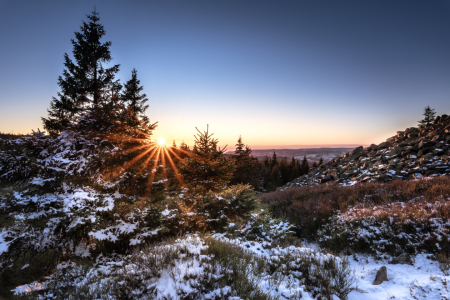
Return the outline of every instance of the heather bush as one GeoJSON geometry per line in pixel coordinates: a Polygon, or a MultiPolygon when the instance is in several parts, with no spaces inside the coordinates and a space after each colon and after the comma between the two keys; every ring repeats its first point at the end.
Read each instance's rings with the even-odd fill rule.
{"type": "Polygon", "coordinates": [[[321,246],[337,252],[345,250],[374,253],[388,253],[394,255],[404,252],[413,253],[424,251],[435,253],[442,251],[450,251],[448,236],[450,228],[449,222],[450,212],[450,178],[445,176],[418,180],[404,181],[397,180],[386,183],[366,183],[348,187],[343,187],[336,185],[324,185],[292,188],[287,190],[272,192],[261,197],[261,203],[269,208],[270,212],[276,217],[285,217],[296,226],[295,230],[298,237],[318,241],[321,246]]]}

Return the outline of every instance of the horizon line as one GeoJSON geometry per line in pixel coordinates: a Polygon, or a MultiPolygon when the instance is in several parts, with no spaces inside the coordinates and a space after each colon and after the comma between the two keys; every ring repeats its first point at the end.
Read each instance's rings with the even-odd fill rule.
{"type": "MultiPolygon", "coordinates": [[[[265,145],[251,146],[249,147],[253,150],[272,150],[293,149],[301,149],[320,148],[353,148],[361,146],[366,147],[370,145],[358,144],[319,144],[317,145],[265,145]]],[[[227,151],[231,151],[233,150],[229,150],[227,151]]]]}

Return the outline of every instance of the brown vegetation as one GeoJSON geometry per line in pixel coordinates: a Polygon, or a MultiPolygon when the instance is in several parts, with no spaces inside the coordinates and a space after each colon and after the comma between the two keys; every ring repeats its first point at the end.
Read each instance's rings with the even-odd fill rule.
{"type": "Polygon", "coordinates": [[[408,181],[396,180],[386,183],[368,183],[360,184],[350,187],[341,187],[337,185],[323,185],[304,187],[296,187],[282,191],[280,190],[261,196],[261,204],[268,206],[275,217],[284,217],[298,226],[297,234],[302,237],[314,240],[317,232],[323,224],[327,223],[329,218],[339,213],[339,214],[354,218],[373,218],[380,219],[394,217],[398,223],[407,220],[424,221],[433,218],[437,218],[446,220],[450,219],[450,177],[444,176],[430,179],[412,180],[408,181]]]}

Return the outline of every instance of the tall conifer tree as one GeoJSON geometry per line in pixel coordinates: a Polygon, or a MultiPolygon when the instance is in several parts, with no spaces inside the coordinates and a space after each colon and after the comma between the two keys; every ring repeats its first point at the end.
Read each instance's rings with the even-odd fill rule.
{"type": "Polygon", "coordinates": [[[300,175],[304,175],[308,173],[310,169],[308,159],[307,161],[306,155],[305,155],[302,161],[301,168],[301,170],[300,175]]]}
{"type": "Polygon", "coordinates": [[[127,115],[131,123],[138,122],[142,122],[147,125],[149,121],[147,116],[144,114],[146,109],[148,108],[146,94],[141,94],[143,88],[140,84],[140,80],[137,79],[137,72],[134,68],[132,71],[132,77],[124,86],[124,91],[122,95],[123,101],[127,103],[127,115]]]}
{"type": "Polygon", "coordinates": [[[58,98],[53,98],[50,105],[49,114],[49,118],[42,118],[45,129],[54,134],[60,133],[68,126],[75,123],[80,120],[81,115],[88,113],[84,120],[86,124],[95,124],[101,117],[100,106],[110,99],[104,96],[114,83],[115,74],[119,71],[119,65],[115,65],[109,68],[104,68],[103,64],[108,63],[112,60],[110,50],[111,42],[100,42],[105,33],[104,27],[99,22],[98,12],[94,11],[91,15],[87,15],[89,22],[87,23],[83,21],[80,32],[75,32],[75,39],[71,40],[73,47],[73,61],[66,52],[64,58],[64,67],[63,74],[58,79],[58,84],[62,90],[58,93],[58,98]]]}
{"type": "Polygon", "coordinates": [[[251,155],[252,151],[249,147],[244,145],[240,136],[236,145],[236,149],[234,155],[230,156],[234,159],[236,167],[233,177],[230,182],[230,184],[249,184],[253,186],[255,190],[260,190],[262,186],[263,181],[261,173],[261,167],[259,161],[251,155]]]}

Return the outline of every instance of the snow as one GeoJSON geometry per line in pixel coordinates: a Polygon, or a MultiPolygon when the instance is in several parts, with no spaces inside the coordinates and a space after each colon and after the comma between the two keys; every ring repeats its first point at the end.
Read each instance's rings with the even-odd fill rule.
{"type": "Polygon", "coordinates": [[[16,287],[13,291],[15,295],[19,295],[25,293],[29,293],[29,292],[42,290],[46,288],[46,285],[38,282],[34,282],[32,283],[23,285],[16,287]]]}
{"type": "Polygon", "coordinates": [[[45,184],[45,182],[53,181],[56,179],[52,178],[45,179],[38,177],[36,177],[32,179],[30,183],[32,184],[39,185],[41,186],[45,184]]]}
{"type": "Polygon", "coordinates": [[[12,241],[6,242],[5,239],[8,233],[7,231],[3,230],[0,233],[0,255],[4,252],[8,251],[9,245],[12,241]]]}
{"type": "Polygon", "coordinates": [[[369,256],[356,255],[349,257],[351,267],[354,271],[356,281],[355,284],[359,289],[350,293],[348,299],[351,300],[357,300],[361,299],[372,300],[397,299],[401,300],[405,299],[420,299],[437,300],[450,298],[450,285],[446,285],[450,280],[450,276],[445,276],[439,268],[438,263],[427,258],[426,254],[420,254],[415,257],[414,266],[402,264],[395,265],[389,264],[384,260],[375,260],[369,256]],[[379,285],[372,285],[376,273],[382,266],[386,266],[387,272],[388,280],[379,285]]]}

